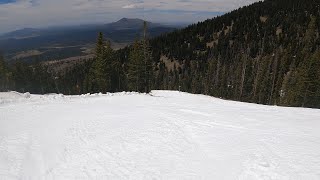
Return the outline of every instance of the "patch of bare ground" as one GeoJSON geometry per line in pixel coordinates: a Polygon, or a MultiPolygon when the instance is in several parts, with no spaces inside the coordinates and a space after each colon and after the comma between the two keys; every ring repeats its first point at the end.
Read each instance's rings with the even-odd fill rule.
{"type": "Polygon", "coordinates": [[[20,59],[29,57],[36,56],[43,54],[45,52],[42,52],[38,50],[30,50],[26,51],[23,51],[16,54],[13,58],[14,59],[20,59]]]}
{"type": "Polygon", "coordinates": [[[267,21],[268,17],[266,16],[260,16],[260,21],[264,23],[267,21]]]}
{"type": "Polygon", "coordinates": [[[169,59],[167,56],[163,55],[162,55],[160,59],[160,61],[162,61],[165,65],[169,72],[170,71],[174,71],[174,67],[178,68],[178,67],[182,68],[182,66],[178,61],[169,59]]]}
{"type": "Polygon", "coordinates": [[[64,59],[58,60],[49,61],[43,62],[43,66],[44,65],[48,67],[50,72],[57,75],[62,74],[63,74],[69,70],[67,69],[71,69],[77,64],[79,64],[84,63],[93,59],[94,57],[94,55],[92,54],[88,54],[90,55],[72,57],[64,59]]]}

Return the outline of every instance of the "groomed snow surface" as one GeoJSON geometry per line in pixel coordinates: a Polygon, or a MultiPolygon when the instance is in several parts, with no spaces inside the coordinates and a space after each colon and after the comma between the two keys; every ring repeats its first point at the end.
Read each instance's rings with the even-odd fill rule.
{"type": "Polygon", "coordinates": [[[30,180],[57,179],[133,179],[171,179],[246,180],[320,180],[320,110],[310,109],[266,106],[222,100],[206,96],[168,91],[153,91],[151,95],[132,93],[100,94],[76,96],[50,95],[36,95],[13,93],[0,93],[0,179],[26,179],[30,180]]]}

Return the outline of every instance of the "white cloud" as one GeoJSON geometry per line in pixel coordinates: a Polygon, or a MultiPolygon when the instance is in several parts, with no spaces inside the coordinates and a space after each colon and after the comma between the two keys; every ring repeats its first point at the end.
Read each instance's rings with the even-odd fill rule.
{"type": "Polygon", "coordinates": [[[137,4],[128,4],[130,5],[126,5],[121,8],[128,9],[134,9],[139,7],[139,5],[137,4]]]}
{"type": "Polygon", "coordinates": [[[130,17],[145,18],[149,20],[165,22],[169,20],[172,22],[175,21],[196,21],[211,17],[212,15],[208,12],[226,12],[244,5],[246,5],[259,0],[19,0],[14,3],[0,5],[0,32],[12,30],[27,27],[44,27],[48,26],[69,24],[70,25],[74,24],[111,22],[123,17],[130,17]],[[195,12],[207,12],[208,15],[204,14],[194,17],[195,12]],[[167,11],[176,12],[176,14],[172,13],[168,13],[167,11]]]}

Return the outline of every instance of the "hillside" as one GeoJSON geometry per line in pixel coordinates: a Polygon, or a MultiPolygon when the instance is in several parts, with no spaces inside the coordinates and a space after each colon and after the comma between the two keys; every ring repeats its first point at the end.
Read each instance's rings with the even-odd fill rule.
{"type": "Polygon", "coordinates": [[[155,61],[158,63],[159,70],[156,74],[155,88],[166,89],[177,89],[180,85],[182,90],[194,93],[201,93],[223,98],[257,103],[296,106],[320,107],[320,40],[319,36],[320,28],[320,1],[314,0],[303,1],[299,0],[266,0],[243,8],[233,11],[222,16],[197,23],[186,28],[157,38],[151,41],[155,61]]]}
{"type": "Polygon", "coordinates": [[[297,180],[303,179],[314,180],[319,179],[320,165],[320,135],[318,127],[320,126],[320,110],[275,107],[227,101],[206,96],[168,91],[153,91],[150,95],[131,93],[99,94],[76,96],[66,96],[54,94],[48,95],[36,95],[13,93],[0,93],[0,173],[2,179],[160,179],[218,179],[231,180],[284,179],[297,180]]]}

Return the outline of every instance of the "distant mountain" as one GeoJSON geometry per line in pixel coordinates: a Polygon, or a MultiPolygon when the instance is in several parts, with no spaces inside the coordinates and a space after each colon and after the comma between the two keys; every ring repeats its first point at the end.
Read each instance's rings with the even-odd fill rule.
{"type": "MultiPolygon", "coordinates": [[[[82,51],[83,48],[87,48],[88,44],[92,44],[96,42],[97,33],[101,31],[105,34],[105,37],[113,42],[122,46],[125,44],[129,44],[141,35],[144,20],[124,18],[118,21],[109,24],[95,25],[87,25],[63,27],[57,27],[42,29],[27,28],[0,35],[0,50],[4,52],[9,60],[14,58],[19,53],[32,50],[36,50],[41,52],[41,59],[45,58],[48,59],[66,58],[74,56],[85,55],[82,51]]],[[[154,37],[169,32],[173,31],[177,28],[150,22],[148,22],[148,30],[150,37],[154,37]]]]}
{"type": "Polygon", "coordinates": [[[0,40],[3,39],[7,39],[11,38],[16,39],[21,39],[26,38],[35,37],[40,35],[41,30],[32,28],[26,28],[18,30],[3,34],[4,35],[0,35],[0,40]]]}
{"type": "MultiPolygon", "coordinates": [[[[141,27],[143,27],[144,20],[138,19],[134,19],[124,18],[116,22],[108,24],[105,27],[109,29],[116,30],[136,29],[141,29],[141,27]]],[[[163,27],[163,25],[150,22],[147,22],[149,28],[162,27],[163,27]]]]}
{"type": "MultiPolygon", "coordinates": [[[[20,39],[31,38],[39,36],[56,35],[65,33],[71,31],[77,32],[81,31],[100,30],[114,31],[129,30],[138,30],[142,29],[144,21],[145,20],[139,19],[135,19],[123,18],[118,21],[107,24],[97,25],[90,25],[68,26],[56,27],[40,29],[32,28],[25,28],[10,32],[4,34],[0,34],[0,40],[9,39],[20,39]]],[[[168,28],[173,26],[164,25],[156,23],[148,22],[147,23],[149,28],[153,29],[154,28],[164,27],[168,28]]]]}

